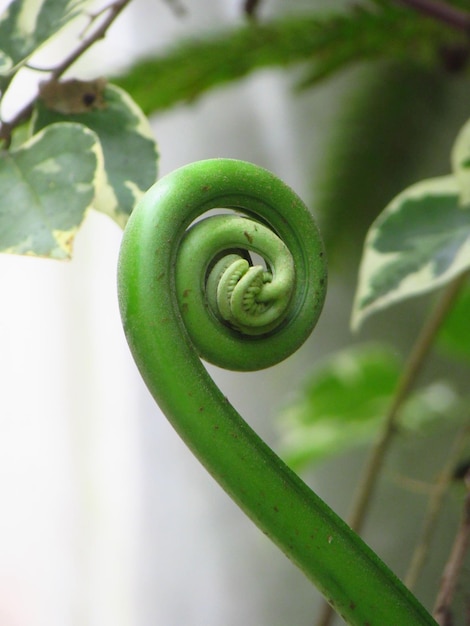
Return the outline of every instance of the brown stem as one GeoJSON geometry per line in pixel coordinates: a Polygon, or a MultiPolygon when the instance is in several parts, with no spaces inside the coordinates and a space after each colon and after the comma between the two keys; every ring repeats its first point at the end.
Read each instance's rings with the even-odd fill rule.
{"type": "MultiPolygon", "coordinates": [[[[91,46],[99,40],[104,38],[110,26],[126,6],[129,4],[130,0],[117,0],[101,11],[99,13],[107,12],[106,18],[102,22],[89,37],[85,38],[70,55],[63,60],[60,64],[51,71],[49,80],[54,81],[64,74],[66,70],[70,68],[76,60],[82,56],[91,46]]],[[[6,148],[10,144],[12,132],[16,126],[30,118],[37,98],[37,96],[27,104],[8,122],[2,123],[0,127],[0,141],[4,141],[6,148]]],[[[99,16],[94,16],[95,19],[99,16]]]]}
{"type": "Polygon", "coordinates": [[[462,517],[449,558],[445,566],[441,580],[440,588],[436,600],[433,612],[433,616],[440,626],[452,626],[453,621],[451,607],[458,582],[464,562],[466,553],[470,544],[470,475],[468,472],[466,477],[467,489],[467,493],[465,498],[462,517]]]}
{"type": "Polygon", "coordinates": [[[368,462],[365,468],[349,518],[349,523],[356,532],[361,532],[362,528],[387,452],[394,434],[396,432],[399,418],[399,413],[408,395],[415,384],[444,319],[452,308],[459,293],[469,275],[465,273],[459,276],[449,284],[421,331],[412,349],[400,378],[381,430],[374,445],[368,462]]]}
{"type": "Polygon", "coordinates": [[[108,13],[108,14],[101,24],[88,38],[84,39],[80,45],[67,57],[63,60],[61,64],[54,69],[51,75],[51,80],[56,80],[80,57],[95,43],[99,40],[104,38],[108,29],[125,7],[129,4],[130,0],[116,0],[105,9],[108,13]]]}
{"type": "MultiPolygon", "coordinates": [[[[421,371],[438,332],[445,318],[453,306],[462,287],[468,278],[468,274],[464,273],[459,276],[448,285],[434,310],[420,332],[408,358],[398,383],[391,403],[384,420],[382,428],[375,442],[359,483],[348,520],[349,524],[353,530],[360,534],[378,482],[385,458],[398,425],[400,411],[409,393],[414,385],[421,371]]],[[[315,626],[329,626],[334,616],[333,611],[325,605],[315,626]]]]}
{"type": "Polygon", "coordinates": [[[468,423],[463,429],[458,432],[447,460],[434,486],[430,497],[421,535],[420,540],[415,549],[411,560],[409,568],[404,580],[407,587],[411,590],[414,586],[423,568],[428,554],[432,536],[436,526],[439,514],[442,508],[445,496],[452,481],[455,468],[470,437],[470,426],[468,423]]]}
{"type": "Polygon", "coordinates": [[[410,7],[425,15],[443,23],[457,30],[470,34],[470,13],[460,10],[443,2],[435,0],[395,0],[396,2],[410,7]]]}

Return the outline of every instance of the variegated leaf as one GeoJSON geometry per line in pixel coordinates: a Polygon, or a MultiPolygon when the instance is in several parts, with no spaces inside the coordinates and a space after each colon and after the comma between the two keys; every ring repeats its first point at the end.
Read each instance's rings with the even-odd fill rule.
{"type": "Polygon", "coordinates": [[[43,44],[79,13],[88,0],[13,0],[0,17],[0,43],[2,50],[2,57],[0,65],[0,76],[5,76],[11,73],[23,63],[43,44]]]}
{"type": "MultiPolygon", "coordinates": [[[[124,226],[137,200],[156,180],[157,172],[158,151],[147,119],[135,103],[125,91],[113,85],[107,85],[103,90],[102,96],[103,100],[99,107],[90,106],[88,111],[64,113],[47,108],[42,101],[38,105],[34,121],[35,131],[57,121],[72,120],[86,125],[96,133],[100,140],[104,157],[105,178],[99,188],[94,208],[111,216],[119,225],[124,226]]],[[[61,108],[65,108],[62,101],[61,108]]]]}
{"type": "Polygon", "coordinates": [[[96,135],[83,125],[66,123],[52,125],[35,135],[19,149],[3,154],[0,160],[0,252],[35,255],[60,259],[70,258],[74,236],[94,198],[96,181],[102,166],[102,154],[96,135]]]}
{"type": "Polygon", "coordinates": [[[364,319],[372,313],[407,298],[430,291],[446,283],[470,267],[470,209],[462,206],[459,200],[459,188],[454,175],[424,181],[410,187],[397,196],[386,208],[372,225],[366,238],[353,311],[352,326],[357,329],[364,319]]]}

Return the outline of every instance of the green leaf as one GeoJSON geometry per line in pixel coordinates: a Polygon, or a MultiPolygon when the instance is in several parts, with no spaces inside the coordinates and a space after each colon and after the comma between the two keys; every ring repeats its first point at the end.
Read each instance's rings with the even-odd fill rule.
{"type": "Polygon", "coordinates": [[[157,180],[157,170],[158,151],[147,119],[127,93],[113,85],[107,85],[103,90],[104,107],[91,109],[85,112],[72,114],[65,114],[49,109],[39,101],[33,123],[34,132],[58,121],[73,121],[83,124],[95,132],[100,141],[104,158],[104,170],[105,176],[98,189],[98,194],[93,207],[111,216],[120,226],[124,226],[137,200],[157,180]]]}
{"type": "Polygon", "coordinates": [[[187,41],[170,50],[167,54],[139,61],[113,81],[131,93],[146,114],[167,108],[179,102],[190,102],[211,88],[242,78],[257,69],[269,67],[286,67],[302,62],[308,64],[308,73],[304,82],[309,85],[355,63],[384,57],[419,63],[435,65],[437,57],[436,51],[449,37],[449,32],[431,20],[423,20],[414,12],[394,7],[368,9],[356,7],[341,13],[316,13],[284,17],[269,21],[254,23],[196,40],[187,41]]]}
{"type": "Polygon", "coordinates": [[[400,370],[400,363],[395,354],[385,348],[376,346],[362,346],[343,351],[332,356],[316,368],[296,400],[284,410],[281,416],[281,428],[284,433],[283,442],[283,457],[296,469],[307,462],[317,461],[350,446],[369,440],[373,435],[379,420],[383,415],[397,382],[400,370]]]}
{"type": "Polygon", "coordinates": [[[3,154],[0,160],[0,251],[19,254],[35,255],[60,259],[70,258],[74,236],[94,198],[97,173],[102,165],[102,158],[98,140],[93,132],[80,124],[54,124],[35,135],[19,149],[3,154]]]}
{"type": "MultiPolygon", "coordinates": [[[[11,74],[22,64],[43,44],[62,28],[79,13],[88,0],[13,0],[0,17],[0,39],[2,50],[2,58],[0,64],[0,74],[11,74]]],[[[4,82],[1,86],[3,91],[6,83],[4,82]]]]}
{"type": "MultiPolygon", "coordinates": [[[[362,345],[351,348],[334,355],[318,366],[294,402],[283,411],[281,419],[283,458],[296,470],[346,449],[370,442],[375,437],[393,397],[402,366],[401,362],[391,349],[381,346],[362,345]]],[[[434,424],[452,411],[457,401],[456,394],[444,383],[436,383],[412,395],[404,408],[400,424],[407,430],[419,430],[434,424]]]]}
{"type": "Polygon", "coordinates": [[[352,319],[352,327],[357,329],[367,316],[404,299],[431,291],[445,284],[470,267],[470,209],[461,207],[459,200],[459,190],[456,180],[452,175],[423,181],[410,187],[397,196],[386,208],[372,225],[367,236],[360,269],[352,319]]]}
{"type": "Polygon", "coordinates": [[[470,287],[463,291],[442,325],[438,337],[438,344],[447,354],[470,361],[470,287]]]}

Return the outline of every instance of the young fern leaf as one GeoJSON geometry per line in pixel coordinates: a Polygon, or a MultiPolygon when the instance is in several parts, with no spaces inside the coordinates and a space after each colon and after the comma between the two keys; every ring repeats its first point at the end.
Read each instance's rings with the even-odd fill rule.
{"type": "Polygon", "coordinates": [[[352,530],[272,452],[235,410],[210,377],[197,355],[226,368],[249,370],[264,368],[285,358],[304,342],[319,316],[326,287],[326,268],[321,239],[309,212],[300,199],[274,175],[251,164],[222,158],[190,164],[162,178],[146,193],[133,212],[126,227],[119,262],[119,297],[123,324],[132,353],[150,391],[181,437],[228,494],[313,582],[350,626],[370,624],[422,626],[438,626],[431,616],[352,530]],[[241,284],[246,274],[239,270],[240,250],[262,255],[268,269],[261,283],[241,286],[246,297],[241,297],[242,318],[250,317],[248,333],[243,319],[225,315],[225,296],[236,289],[226,289],[224,274],[230,266],[230,281],[238,272],[241,284]],[[243,215],[225,223],[226,216],[208,216],[191,227],[195,220],[217,206],[235,210],[243,215]],[[284,278],[293,279],[292,290],[285,288],[284,278]],[[263,316],[270,307],[274,308],[274,318],[263,316]],[[260,306],[252,319],[253,302],[260,306]],[[191,314],[198,324],[187,322],[191,314]],[[220,241],[221,218],[224,235],[220,241]],[[258,328],[253,336],[253,321],[258,328]]]}

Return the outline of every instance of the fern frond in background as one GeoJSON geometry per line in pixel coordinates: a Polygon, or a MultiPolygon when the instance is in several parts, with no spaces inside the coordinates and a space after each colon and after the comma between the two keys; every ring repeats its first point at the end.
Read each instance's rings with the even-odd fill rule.
{"type": "Polygon", "coordinates": [[[268,22],[259,21],[182,43],[166,53],[140,60],[112,81],[130,92],[147,115],[183,102],[190,102],[212,88],[237,80],[260,68],[293,66],[302,63],[307,66],[305,78],[300,82],[304,86],[309,86],[355,63],[384,58],[413,61],[417,64],[434,67],[440,60],[440,49],[460,36],[436,22],[424,19],[415,12],[396,6],[356,6],[342,13],[328,14],[319,12],[279,18],[268,22]]]}

